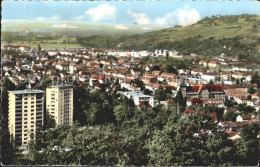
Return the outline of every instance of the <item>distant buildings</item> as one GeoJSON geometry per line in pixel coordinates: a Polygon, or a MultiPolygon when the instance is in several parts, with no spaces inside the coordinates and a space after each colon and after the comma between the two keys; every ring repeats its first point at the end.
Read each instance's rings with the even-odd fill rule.
{"type": "Polygon", "coordinates": [[[54,85],[56,86],[52,86],[46,89],[46,109],[50,116],[55,120],[57,126],[58,125],[64,125],[62,124],[68,125],[72,125],[73,123],[73,86],[71,85],[54,85]]]}
{"type": "Polygon", "coordinates": [[[36,133],[36,129],[43,125],[44,117],[43,118],[44,95],[44,91],[39,90],[35,90],[27,89],[25,90],[9,91],[9,128],[10,134],[14,137],[16,145],[20,147],[21,148],[26,148],[30,140],[30,135],[36,133]]]}
{"type": "Polygon", "coordinates": [[[1,48],[3,49],[12,50],[29,51],[27,50],[29,50],[29,46],[25,45],[10,45],[2,44],[1,48]]]}

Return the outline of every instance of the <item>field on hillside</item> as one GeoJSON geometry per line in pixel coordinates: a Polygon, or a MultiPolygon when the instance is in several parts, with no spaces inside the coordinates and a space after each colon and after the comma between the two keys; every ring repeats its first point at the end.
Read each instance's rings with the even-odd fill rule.
{"type": "Polygon", "coordinates": [[[82,46],[78,44],[75,37],[69,37],[71,38],[63,37],[62,37],[58,39],[51,39],[41,40],[27,41],[19,40],[14,42],[8,43],[11,45],[26,45],[31,47],[32,48],[38,48],[38,43],[41,47],[42,48],[51,48],[56,49],[54,48],[61,49],[65,47],[70,48],[77,48],[82,47],[82,46]],[[70,42],[67,42],[68,41],[70,42]]]}
{"type": "Polygon", "coordinates": [[[38,42],[39,43],[29,43],[21,41],[17,41],[19,42],[13,42],[9,44],[12,45],[25,45],[29,46],[33,49],[37,49],[38,48],[38,44],[40,44],[41,48],[48,48],[57,49],[61,49],[66,47],[67,48],[82,48],[82,46],[78,44],[49,44],[45,43],[47,44],[42,44],[38,42]]]}

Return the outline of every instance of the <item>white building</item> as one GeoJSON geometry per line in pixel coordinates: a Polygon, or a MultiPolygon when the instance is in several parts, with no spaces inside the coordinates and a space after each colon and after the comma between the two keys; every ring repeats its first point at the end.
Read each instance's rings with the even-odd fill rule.
{"type": "Polygon", "coordinates": [[[128,99],[132,99],[133,100],[135,105],[138,106],[142,104],[143,103],[147,102],[149,106],[150,105],[152,108],[154,105],[154,101],[153,96],[143,94],[143,92],[142,91],[138,91],[126,92],[119,91],[118,93],[128,98],[128,99]]]}
{"type": "Polygon", "coordinates": [[[211,81],[215,82],[216,78],[216,75],[214,74],[206,73],[202,73],[201,77],[202,79],[207,81],[209,83],[211,81]]]}

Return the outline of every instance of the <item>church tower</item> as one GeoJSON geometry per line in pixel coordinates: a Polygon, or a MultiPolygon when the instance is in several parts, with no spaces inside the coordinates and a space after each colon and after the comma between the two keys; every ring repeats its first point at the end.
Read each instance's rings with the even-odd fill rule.
{"type": "Polygon", "coordinates": [[[180,81],[178,84],[178,91],[179,89],[182,93],[183,97],[186,97],[187,85],[185,82],[185,78],[184,80],[183,75],[182,73],[180,81]]]}

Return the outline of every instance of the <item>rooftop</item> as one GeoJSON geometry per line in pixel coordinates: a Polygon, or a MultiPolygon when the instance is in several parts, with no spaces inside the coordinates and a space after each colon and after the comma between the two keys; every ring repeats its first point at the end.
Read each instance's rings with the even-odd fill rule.
{"type": "Polygon", "coordinates": [[[26,90],[21,90],[7,91],[13,94],[23,94],[38,93],[44,93],[44,91],[37,89],[24,89],[26,90]]]}
{"type": "Polygon", "coordinates": [[[58,85],[54,85],[50,86],[52,88],[62,88],[73,87],[73,85],[71,84],[62,84],[58,85]]]}

